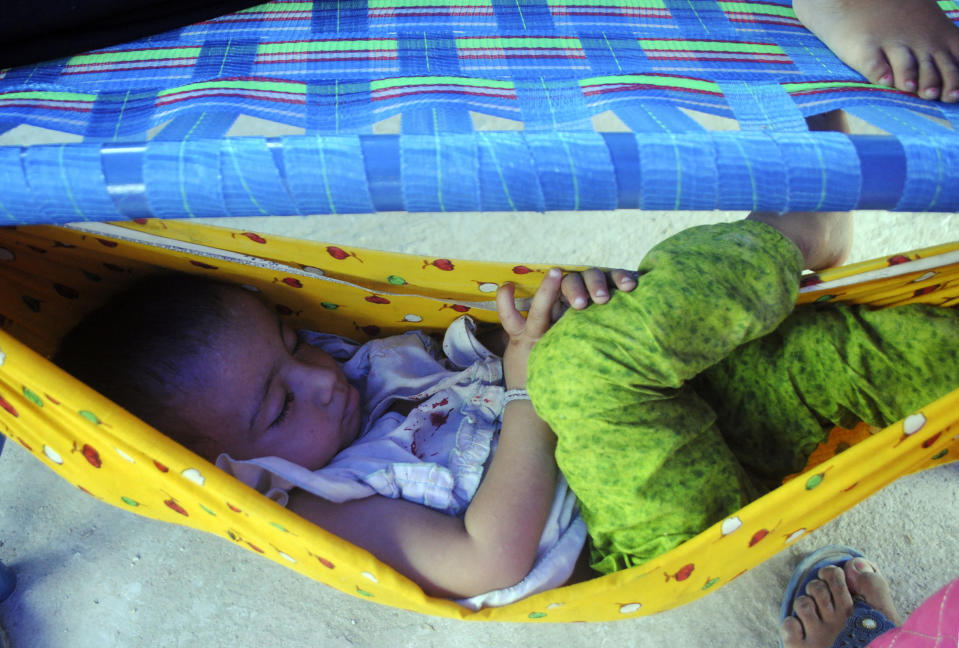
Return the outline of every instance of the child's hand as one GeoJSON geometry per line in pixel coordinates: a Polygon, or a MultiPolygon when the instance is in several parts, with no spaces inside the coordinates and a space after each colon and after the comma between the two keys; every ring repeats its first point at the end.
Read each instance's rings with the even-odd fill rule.
{"type": "Polygon", "coordinates": [[[615,288],[624,292],[632,291],[636,286],[636,279],[637,273],[621,269],[616,269],[609,271],[608,275],[603,270],[593,267],[579,273],[570,273],[562,281],[562,294],[566,302],[576,310],[581,310],[587,307],[591,301],[597,304],[604,304],[610,300],[609,284],[611,280],[615,288]]]}
{"type": "Polygon", "coordinates": [[[505,383],[508,389],[525,389],[527,362],[529,353],[533,346],[547,331],[554,320],[552,316],[554,307],[558,305],[562,281],[562,272],[557,268],[552,268],[546,274],[534,296],[526,318],[517,309],[514,300],[514,292],[515,286],[511,283],[503,283],[497,291],[496,300],[499,319],[509,339],[503,358],[505,383]]]}

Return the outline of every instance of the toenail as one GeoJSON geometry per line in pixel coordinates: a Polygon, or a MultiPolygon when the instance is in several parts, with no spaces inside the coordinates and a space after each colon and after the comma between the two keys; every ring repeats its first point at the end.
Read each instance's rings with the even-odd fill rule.
{"type": "Polygon", "coordinates": [[[801,612],[813,610],[815,609],[815,604],[813,599],[807,595],[802,595],[795,600],[794,605],[794,611],[801,612]]]}
{"type": "Polygon", "coordinates": [[[954,90],[949,93],[949,98],[952,100],[959,100],[959,90],[954,90]]]}
{"type": "Polygon", "coordinates": [[[879,84],[882,85],[891,86],[893,79],[892,75],[886,74],[879,78],[879,84]]]}
{"type": "Polygon", "coordinates": [[[917,89],[917,85],[915,81],[908,80],[910,81],[904,81],[904,86],[906,90],[911,92],[916,90],[917,89]]]}
{"type": "Polygon", "coordinates": [[[928,88],[923,91],[923,97],[930,99],[935,99],[939,94],[939,90],[935,88],[928,88]]]}
{"type": "Polygon", "coordinates": [[[853,561],[853,568],[858,572],[873,572],[876,570],[867,561],[861,558],[855,558],[853,561]]]}

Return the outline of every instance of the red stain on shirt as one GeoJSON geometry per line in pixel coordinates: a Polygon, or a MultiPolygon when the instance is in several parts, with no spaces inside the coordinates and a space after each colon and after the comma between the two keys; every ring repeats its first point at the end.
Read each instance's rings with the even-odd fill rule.
{"type": "Polygon", "coordinates": [[[452,410],[448,410],[444,412],[432,412],[430,415],[430,420],[434,427],[439,427],[446,423],[452,410]]]}

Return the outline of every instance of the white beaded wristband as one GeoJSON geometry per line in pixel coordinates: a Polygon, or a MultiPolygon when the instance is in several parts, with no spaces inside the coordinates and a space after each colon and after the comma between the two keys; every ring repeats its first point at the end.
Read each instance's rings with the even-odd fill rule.
{"type": "Polygon", "coordinates": [[[530,397],[526,389],[510,389],[505,392],[503,402],[504,406],[509,403],[516,400],[522,400],[531,401],[530,397]]]}

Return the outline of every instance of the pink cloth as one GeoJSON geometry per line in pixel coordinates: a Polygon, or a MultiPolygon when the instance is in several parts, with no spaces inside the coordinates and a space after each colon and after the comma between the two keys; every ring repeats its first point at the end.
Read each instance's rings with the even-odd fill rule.
{"type": "Polygon", "coordinates": [[[956,648],[959,644],[959,578],[945,586],[927,600],[907,619],[903,625],[885,633],[869,643],[869,648],[956,648]]]}

